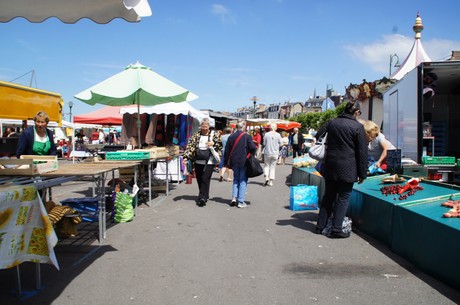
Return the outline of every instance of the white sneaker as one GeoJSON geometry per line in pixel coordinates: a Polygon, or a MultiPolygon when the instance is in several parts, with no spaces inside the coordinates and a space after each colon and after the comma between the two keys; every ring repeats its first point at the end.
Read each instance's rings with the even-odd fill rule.
{"type": "Polygon", "coordinates": [[[273,186],[274,182],[273,184],[273,180],[270,180],[268,184],[269,186],[273,186]]]}
{"type": "Polygon", "coordinates": [[[238,202],[238,206],[236,207],[241,208],[246,208],[247,206],[248,205],[244,202],[238,202]]]}

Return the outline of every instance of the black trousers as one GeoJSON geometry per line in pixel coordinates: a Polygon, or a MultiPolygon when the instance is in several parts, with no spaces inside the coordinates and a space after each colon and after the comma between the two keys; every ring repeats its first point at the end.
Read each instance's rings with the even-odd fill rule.
{"type": "Polygon", "coordinates": [[[293,158],[297,158],[295,157],[300,156],[302,155],[302,145],[298,144],[293,144],[292,146],[293,154],[293,158]]]}
{"type": "Polygon", "coordinates": [[[210,164],[205,165],[201,164],[195,164],[195,170],[196,178],[198,185],[199,189],[198,200],[203,199],[207,201],[209,198],[209,194],[211,178],[213,173],[214,165],[210,164]]]}
{"type": "Polygon", "coordinates": [[[332,230],[334,232],[342,232],[342,225],[344,218],[346,215],[353,186],[353,183],[343,182],[339,181],[335,181],[326,179],[326,184],[325,193],[323,197],[318,217],[317,225],[316,227],[321,230],[325,228],[328,218],[333,215],[334,219],[332,230]]]}

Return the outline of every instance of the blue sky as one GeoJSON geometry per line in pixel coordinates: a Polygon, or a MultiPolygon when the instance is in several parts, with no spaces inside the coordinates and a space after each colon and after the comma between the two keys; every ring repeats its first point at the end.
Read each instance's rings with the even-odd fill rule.
{"type": "Polygon", "coordinates": [[[444,60],[450,57],[452,50],[460,50],[460,26],[459,18],[460,0],[423,1],[407,0],[402,1],[284,0],[229,0],[225,1],[149,0],[153,15],[136,24],[117,19],[103,26],[84,19],[74,24],[65,24],[54,18],[41,23],[31,23],[21,18],[0,24],[0,36],[2,40],[0,51],[0,80],[10,81],[27,74],[13,82],[25,85],[30,85],[32,69],[36,74],[31,86],[61,94],[65,102],[65,113],[68,109],[67,102],[74,101],[73,114],[83,114],[103,107],[87,105],[75,99],[74,95],[121,71],[128,65],[138,61],[165,77],[197,94],[200,98],[190,103],[197,109],[210,109],[222,111],[235,111],[238,107],[252,106],[251,98],[256,95],[264,104],[305,101],[316,91],[316,95],[324,95],[327,87],[343,94],[349,83],[359,83],[364,79],[372,81],[389,75],[389,54],[398,54],[401,63],[409,52],[414,40],[413,24],[419,10],[425,28],[422,34],[422,44],[432,60],[444,60]]]}

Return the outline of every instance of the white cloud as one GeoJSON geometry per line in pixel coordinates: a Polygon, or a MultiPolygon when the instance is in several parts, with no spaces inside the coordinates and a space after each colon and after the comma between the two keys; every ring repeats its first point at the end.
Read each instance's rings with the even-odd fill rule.
{"type": "Polygon", "coordinates": [[[93,63],[83,63],[80,65],[85,66],[93,67],[97,68],[112,69],[123,71],[122,70],[128,65],[115,65],[111,64],[93,63]]]}
{"type": "Polygon", "coordinates": [[[223,68],[222,70],[226,72],[237,72],[241,73],[248,72],[256,72],[257,70],[251,68],[239,67],[235,67],[233,68],[223,68]]]}
{"type": "Polygon", "coordinates": [[[23,49],[25,49],[32,52],[36,52],[39,50],[27,41],[19,39],[15,42],[23,49]]]}
{"type": "Polygon", "coordinates": [[[225,23],[236,24],[236,20],[234,14],[227,8],[223,5],[219,4],[213,4],[211,10],[213,14],[219,17],[222,23],[225,23]]]}
{"type": "MultiPolygon", "coordinates": [[[[382,40],[367,45],[361,44],[351,45],[345,45],[343,48],[351,57],[369,65],[371,69],[377,72],[387,73],[390,61],[390,55],[397,54],[401,65],[408,55],[414,43],[414,37],[409,37],[397,34],[392,35],[385,35],[382,40]]],[[[429,57],[434,61],[446,60],[450,57],[452,50],[460,50],[460,41],[442,40],[436,39],[428,40],[424,40],[422,35],[422,44],[429,57]]]]}

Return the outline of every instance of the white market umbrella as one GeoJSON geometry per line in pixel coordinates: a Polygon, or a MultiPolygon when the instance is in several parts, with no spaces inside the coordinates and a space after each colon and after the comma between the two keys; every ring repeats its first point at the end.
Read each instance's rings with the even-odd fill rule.
{"type": "Polygon", "coordinates": [[[88,18],[97,23],[102,24],[106,24],[116,18],[121,18],[129,22],[139,22],[142,17],[147,17],[152,15],[151,9],[147,0],[2,0],[0,3],[0,22],[8,22],[17,17],[21,17],[26,19],[31,22],[42,22],[50,18],[55,17],[66,23],[73,24],[84,18],[88,18]]]}
{"type": "Polygon", "coordinates": [[[101,104],[113,106],[118,106],[137,105],[138,111],[138,120],[137,124],[138,130],[138,145],[140,149],[142,144],[140,134],[140,106],[153,106],[169,102],[177,103],[195,100],[198,96],[153,71],[149,68],[137,62],[136,64],[127,66],[125,70],[83,91],[75,95],[74,97],[90,105],[101,104]]]}

